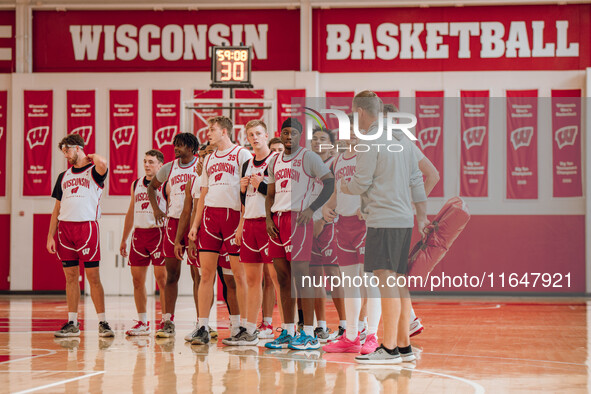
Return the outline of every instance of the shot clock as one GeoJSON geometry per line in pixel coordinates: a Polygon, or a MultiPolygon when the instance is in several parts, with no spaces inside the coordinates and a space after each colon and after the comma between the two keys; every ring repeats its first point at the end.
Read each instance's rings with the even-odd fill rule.
{"type": "Polygon", "coordinates": [[[246,88],[251,87],[251,64],[252,52],[250,47],[246,46],[212,46],[211,69],[212,87],[246,88]]]}

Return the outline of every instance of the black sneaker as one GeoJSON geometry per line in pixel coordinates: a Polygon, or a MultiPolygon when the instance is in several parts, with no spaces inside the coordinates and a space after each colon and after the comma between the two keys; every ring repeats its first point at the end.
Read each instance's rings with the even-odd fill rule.
{"type": "Polygon", "coordinates": [[[341,326],[338,327],[338,332],[335,338],[337,340],[341,338],[345,333],[345,328],[341,326]]]}
{"type": "Polygon", "coordinates": [[[240,327],[239,333],[235,336],[229,339],[225,344],[231,346],[252,346],[257,345],[259,341],[258,336],[258,331],[255,330],[254,334],[249,334],[246,328],[240,327]]]}
{"type": "Polygon", "coordinates": [[[411,345],[402,348],[398,347],[401,358],[403,362],[412,362],[416,360],[416,358],[412,350],[411,345]]]}
{"type": "Polygon", "coordinates": [[[321,327],[316,327],[314,330],[314,334],[317,338],[320,343],[325,343],[330,339],[329,336],[330,336],[329,333],[328,329],[324,329],[321,327]]]}
{"type": "Polygon", "coordinates": [[[100,323],[99,321],[99,337],[114,337],[114,333],[109,325],[109,323],[105,321],[101,321],[100,323]]]}
{"type": "Polygon", "coordinates": [[[208,328],[204,326],[202,326],[197,331],[193,337],[191,343],[193,345],[204,345],[209,343],[210,339],[208,328]]]}
{"type": "Polygon", "coordinates": [[[73,321],[68,321],[70,322],[65,323],[62,328],[58,331],[54,331],[54,336],[57,337],[63,338],[64,337],[76,337],[80,336],[80,334],[79,323],[74,324],[73,321]]]}

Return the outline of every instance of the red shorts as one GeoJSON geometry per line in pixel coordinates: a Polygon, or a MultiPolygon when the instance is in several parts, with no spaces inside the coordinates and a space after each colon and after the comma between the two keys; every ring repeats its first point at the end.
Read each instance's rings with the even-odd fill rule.
{"type": "Polygon", "coordinates": [[[153,266],[164,266],[164,255],[162,251],[163,245],[163,239],[164,231],[162,227],[156,227],[154,228],[135,228],[132,234],[131,246],[130,248],[128,265],[133,266],[149,266],[151,261],[153,266]]]}
{"type": "Polygon", "coordinates": [[[230,257],[230,256],[226,251],[224,246],[222,246],[221,251],[220,249],[218,260],[218,264],[221,268],[231,270],[230,257]]]}
{"type": "Polygon", "coordinates": [[[298,212],[280,212],[272,215],[274,222],[279,231],[278,238],[270,238],[269,249],[269,256],[272,258],[285,258],[289,261],[310,261],[313,235],[313,224],[312,219],[307,225],[301,226],[296,225],[296,219],[298,212]]]}
{"type": "MultiPolygon", "coordinates": [[[[176,259],[174,252],[174,244],[176,237],[179,219],[168,217],[166,225],[165,238],[163,248],[164,257],[176,259]]],[[[183,247],[183,255],[187,249],[189,242],[188,235],[190,225],[187,229],[181,240],[181,244],[183,247]]],[[[190,258],[187,259],[187,265],[193,265],[200,266],[198,256],[196,259],[190,258]]]]}
{"type": "Polygon", "coordinates": [[[240,212],[227,208],[205,207],[203,217],[198,236],[199,248],[199,252],[210,252],[219,253],[223,244],[228,254],[238,256],[240,249],[235,240],[236,231],[240,221],[240,212]]]}
{"type": "Polygon", "coordinates": [[[325,225],[318,237],[313,239],[310,264],[312,266],[337,265],[337,244],[335,226],[332,222],[325,225]]]}
{"type": "Polygon", "coordinates": [[[254,219],[245,219],[243,229],[240,251],[240,261],[243,263],[272,263],[272,259],[268,256],[269,238],[266,228],[266,218],[258,218],[254,219]]]}
{"type": "Polygon", "coordinates": [[[58,259],[64,262],[68,262],[73,263],[77,260],[78,264],[69,264],[63,266],[74,266],[80,264],[78,263],[96,262],[100,261],[100,245],[99,226],[96,221],[74,222],[59,221],[57,228],[57,241],[56,250],[58,259]]]}
{"type": "Polygon", "coordinates": [[[364,263],[366,234],[366,228],[365,221],[361,220],[355,215],[353,216],[339,216],[339,218],[335,225],[336,231],[338,264],[341,266],[346,266],[364,263]]]}

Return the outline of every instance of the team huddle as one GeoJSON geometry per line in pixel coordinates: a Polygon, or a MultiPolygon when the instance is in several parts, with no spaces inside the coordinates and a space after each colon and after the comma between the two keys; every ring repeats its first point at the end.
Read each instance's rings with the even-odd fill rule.
{"type": "MultiPolygon", "coordinates": [[[[144,176],[132,183],[120,250],[122,256],[129,257],[138,319],[125,335],[150,335],[145,284],[148,268],[151,263],[160,292],[162,319],[154,335],[165,338],[175,336],[175,308],[182,262],[186,254],[192,277],[197,324],[184,339],[194,345],[207,345],[218,333],[210,327],[209,317],[214,299],[214,284],[217,273],[223,282],[230,319],[230,336],[222,341],[227,346],[255,346],[264,338],[267,349],[318,350],[335,353],[359,353],[357,363],[390,364],[415,361],[409,338],[424,329],[413,311],[407,287],[346,286],[329,289],[340,320],[334,333],[327,327],[325,286],[304,286],[307,278],[376,276],[381,282],[407,273],[410,242],[415,214],[420,235],[427,226],[426,199],[440,177],[432,164],[409,139],[393,134],[405,149],[397,154],[386,152],[356,154],[357,136],[345,141],[338,153],[324,147],[337,145],[331,130],[315,129],[310,150],[299,144],[304,129],[298,120],[290,117],[281,124],[280,137],[270,140],[266,124],[254,119],[244,126],[252,151],[232,143],[233,124],[230,118],[219,116],[208,119],[208,143],[199,149],[199,142],[192,133],[179,133],[174,139],[175,160],[164,164],[164,155],[156,149],[144,153],[144,176]],[[274,339],[271,317],[276,295],[282,322],[282,332],[274,339]],[[382,320],[385,335],[380,345],[376,333],[382,320]],[[256,324],[262,306],[264,322],[256,324]]],[[[107,173],[106,159],[98,155],[85,155],[83,138],[74,134],[66,136],[58,146],[72,167],[59,176],[52,195],[56,200],[47,240],[47,249],[62,262],[67,285],[68,321],[54,336],[65,337],[81,335],[77,312],[79,299],[78,266],[83,262],[99,322],[99,336],[115,336],[105,316],[104,295],[99,274],[100,249],[98,227],[99,203],[107,173]]],[[[377,128],[379,112],[389,112],[374,92],[364,91],[353,98],[353,111],[358,113],[359,130],[371,134],[377,128]]]]}

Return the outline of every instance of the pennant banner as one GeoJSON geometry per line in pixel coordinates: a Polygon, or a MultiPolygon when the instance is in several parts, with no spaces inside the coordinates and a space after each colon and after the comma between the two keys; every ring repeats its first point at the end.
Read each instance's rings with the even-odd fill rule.
{"type": "Polygon", "coordinates": [[[85,144],[84,150],[86,154],[91,154],[96,152],[95,137],[95,91],[69,91],[67,93],[67,134],[79,134],[84,138],[85,144]]]}
{"type": "Polygon", "coordinates": [[[523,90],[519,91],[507,91],[507,199],[538,199],[538,193],[537,135],[537,90],[523,90]]]}
{"type": "MultiPolygon", "coordinates": [[[[195,107],[211,107],[205,109],[193,109],[193,132],[196,136],[200,144],[204,144],[208,142],[207,134],[208,126],[207,119],[215,116],[219,116],[223,115],[223,109],[210,109],[213,107],[222,107],[222,104],[218,103],[200,103],[195,105],[195,107]]],[[[223,99],[223,90],[218,89],[216,90],[194,90],[193,99],[223,99]]]]}
{"type": "Polygon", "coordinates": [[[51,194],[51,167],[52,153],[51,149],[52,141],[52,106],[53,92],[51,91],[24,91],[24,145],[23,196],[47,196],[51,194]]]}
{"type": "Polygon", "coordinates": [[[7,147],[7,91],[0,91],[0,196],[6,196],[6,179],[7,157],[6,151],[7,147]]]}
{"type": "Polygon", "coordinates": [[[427,91],[423,92],[417,91],[415,103],[415,114],[417,118],[416,135],[418,139],[419,147],[425,155],[433,164],[439,172],[440,176],[440,180],[429,195],[433,197],[444,197],[444,191],[443,187],[444,181],[444,170],[443,127],[444,91],[427,91]]]}
{"type": "Polygon", "coordinates": [[[582,197],[581,150],[581,90],[552,90],[552,135],[553,157],[553,197],[582,197]]]}
{"type": "Polygon", "coordinates": [[[152,148],[160,150],[164,155],[166,163],[174,159],[174,148],[173,143],[174,137],[180,132],[180,100],[181,94],[180,90],[152,90],[152,133],[153,137],[152,148]]]}
{"type": "MultiPolygon", "coordinates": [[[[305,111],[304,107],[305,105],[306,89],[281,90],[277,89],[277,130],[269,130],[270,136],[280,137],[281,126],[286,119],[292,117],[298,119],[302,125],[305,125],[305,111]]],[[[305,138],[300,138],[300,144],[305,143],[305,138]]]]}
{"type": "MultiPolygon", "coordinates": [[[[326,91],[326,109],[336,109],[345,112],[348,116],[352,111],[352,102],[355,94],[353,91],[339,92],[332,92],[326,91]]],[[[325,116],[328,128],[331,130],[337,129],[339,126],[337,117],[331,114],[325,116]]]]}
{"type": "Polygon", "coordinates": [[[110,178],[109,195],[129,195],[132,182],[137,178],[138,122],[138,90],[110,90],[110,97],[109,113],[110,119],[110,178]]]}
{"type": "MultiPolygon", "coordinates": [[[[244,145],[247,143],[244,127],[248,121],[256,119],[259,120],[264,120],[264,109],[255,109],[250,108],[246,109],[236,109],[234,117],[234,141],[239,144],[244,145]]],[[[258,90],[235,90],[235,97],[239,99],[264,99],[264,92],[263,88],[258,90]]],[[[239,107],[264,107],[264,103],[252,103],[246,104],[238,104],[239,107]]]]}
{"type": "Polygon", "coordinates": [[[460,107],[461,109],[461,139],[460,186],[460,195],[468,197],[488,197],[488,171],[489,123],[489,91],[462,91],[460,107]]]}

